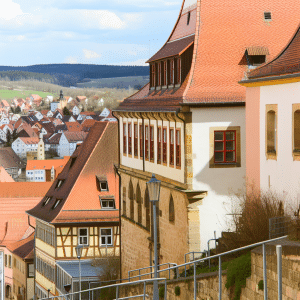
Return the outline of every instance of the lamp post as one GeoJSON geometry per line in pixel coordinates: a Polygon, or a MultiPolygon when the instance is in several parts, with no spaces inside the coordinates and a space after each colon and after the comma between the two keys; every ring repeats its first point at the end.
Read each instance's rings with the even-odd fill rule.
{"type": "Polygon", "coordinates": [[[79,300],[81,300],[81,259],[80,261],[82,254],[83,246],[81,245],[79,245],[75,247],[77,257],[79,260],[79,300]]]}
{"type": "MultiPolygon", "coordinates": [[[[158,268],[157,241],[157,233],[156,212],[156,204],[159,200],[160,194],[160,189],[161,181],[157,180],[154,173],[153,175],[152,173],[152,177],[148,183],[147,181],[147,185],[149,196],[149,200],[152,202],[153,206],[153,221],[154,241],[154,278],[158,278],[157,272],[158,268]]],[[[153,300],[159,300],[158,286],[158,282],[156,279],[153,284],[153,300]]]]}

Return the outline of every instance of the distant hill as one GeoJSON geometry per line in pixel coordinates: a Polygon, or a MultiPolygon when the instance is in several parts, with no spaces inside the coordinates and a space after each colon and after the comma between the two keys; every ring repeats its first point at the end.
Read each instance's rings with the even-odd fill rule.
{"type": "MultiPolygon", "coordinates": [[[[20,67],[8,66],[0,66],[0,72],[15,71],[27,72],[31,72],[29,76],[35,73],[49,74],[53,79],[53,83],[58,84],[64,86],[76,86],[77,83],[85,79],[90,78],[96,79],[103,78],[127,77],[130,76],[149,76],[149,66],[126,66],[104,65],[82,64],[45,64],[43,65],[21,66],[20,67]]],[[[1,76],[5,77],[5,74],[1,74],[1,76]]],[[[37,80],[41,80],[37,75],[37,80]]],[[[49,76],[47,79],[50,80],[49,76]]],[[[17,79],[11,79],[14,80],[19,80],[17,79]]]]}

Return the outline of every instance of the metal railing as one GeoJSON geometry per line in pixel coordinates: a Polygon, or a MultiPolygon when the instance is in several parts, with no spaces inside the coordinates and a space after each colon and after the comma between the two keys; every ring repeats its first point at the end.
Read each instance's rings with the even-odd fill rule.
{"type": "MultiPolygon", "coordinates": [[[[199,252],[191,251],[193,252],[189,252],[184,255],[185,263],[187,263],[187,255],[193,254],[191,255],[193,255],[192,260],[190,258],[190,262],[195,260],[195,254],[200,254],[204,255],[203,254],[207,256],[208,251],[207,253],[207,251],[199,252]]],[[[186,274],[187,272],[186,266],[185,267],[185,277],[188,275],[186,274]]],[[[178,272],[177,273],[178,275],[178,272]]]]}
{"type": "MultiPolygon", "coordinates": [[[[143,275],[144,276],[151,275],[151,278],[154,273],[153,268],[154,270],[154,266],[148,266],[150,267],[146,267],[132,270],[128,271],[128,280],[130,283],[131,279],[138,278],[139,278],[140,281],[143,275]],[[147,270],[145,269],[149,269],[152,270],[148,273],[141,273],[142,270],[147,270]],[[138,272],[140,274],[133,276],[132,276],[129,274],[134,272],[138,272]]],[[[163,264],[158,265],[158,268],[164,266],[169,266],[169,268],[157,271],[158,274],[166,271],[167,269],[169,273],[169,279],[171,279],[170,266],[177,266],[177,264],[175,263],[165,263],[163,264]]],[[[176,276],[178,277],[178,271],[176,276]]]]}
{"type": "Polygon", "coordinates": [[[146,284],[149,283],[157,281],[164,281],[164,300],[167,300],[167,279],[165,278],[153,278],[151,279],[147,279],[131,282],[122,283],[109,285],[95,288],[88,289],[76,292],[69,293],[50,297],[42,298],[39,300],[61,299],[60,298],[67,300],[69,300],[71,296],[76,295],[81,293],[92,292],[99,290],[111,288],[116,288],[116,298],[113,300],[118,300],[131,299],[140,297],[144,300],[150,296],[146,293],[146,284]],[[143,283],[143,294],[139,295],[135,295],[121,298],[119,297],[120,287],[137,284],[140,284],[138,283],[143,283]]]}

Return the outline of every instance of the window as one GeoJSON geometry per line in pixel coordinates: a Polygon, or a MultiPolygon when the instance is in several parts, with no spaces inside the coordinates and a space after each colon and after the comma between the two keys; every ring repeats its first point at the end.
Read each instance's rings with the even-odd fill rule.
{"type": "Polygon", "coordinates": [[[180,129],[176,129],[176,166],[179,167],[181,166],[181,138],[180,129]]]}
{"type": "Polygon", "coordinates": [[[240,134],[240,126],[229,126],[227,127],[211,127],[209,132],[210,132],[209,138],[210,146],[210,153],[209,168],[232,168],[241,166],[241,157],[240,134]]]}
{"type": "Polygon", "coordinates": [[[5,267],[8,267],[8,256],[9,255],[5,254],[5,267]]]}
{"type": "Polygon", "coordinates": [[[170,196],[169,205],[169,220],[170,222],[174,222],[175,220],[175,214],[174,203],[172,195],[170,196]]]}
{"type": "Polygon", "coordinates": [[[129,193],[130,209],[130,217],[133,221],[134,219],[134,194],[132,182],[130,180],[129,187],[129,193]]]}
{"type": "Polygon", "coordinates": [[[273,104],[275,105],[266,105],[266,153],[267,159],[276,159],[277,151],[277,104],[273,104]]]}
{"type": "Polygon", "coordinates": [[[214,157],[215,163],[234,163],[236,160],[236,132],[234,131],[215,131],[214,138],[214,157]]]}
{"type": "Polygon", "coordinates": [[[88,245],[88,228],[79,228],[78,231],[78,245],[88,245]]]}
{"type": "Polygon", "coordinates": [[[170,165],[174,165],[174,129],[170,129],[170,165]]]}
{"type": "Polygon", "coordinates": [[[56,189],[57,189],[61,187],[64,181],[65,180],[58,180],[56,184],[55,190],[56,189]]]}
{"type": "Polygon", "coordinates": [[[169,62],[169,84],[172,84],[170,85],[174,84],[174,59],[171,59],[169,62]]]}
{"type": "Polygon", "coordinates": [[[156,65],[154,62],[151,66],[151,87],[155,87],[156,83],[156,65]]]}
{"type": "Polygon", "coordinates": [[[131,155],[132,155],[132,130],[131,123],[128,123],[128,154],[131,155]]]}
{"type": "Polygon", "coordinates": [[[158,127],[157,130],[157,163],[160,164],[161,162],[161,143],[162,139],[161,132],[161,127],[158,127]]]}
{"type": "Polygon", "coordinates": [[[264,20],[266,21],[270,21],[272,19],[271,14],[271,12],[264,12],[264,20]]]}
{"type": "Polygon", "coordinates": [[[165,163],[166,165],[167,161],[167,128],[163,128],[163,163],[165,163]]]}
{"type": "Polygon", "coordinates": [[[57,199],[52,207],[52,209],[54,209],[61,203],[62,199],[57,199]]]}
{"type": "Polygon", "coordinates": [[[146,227],[149,231],[150,229],[150,202],[148,190],[146,187],[145,194],[145,198],[144,196],[145,201],[144,204],[145,202],[146,214],[146,227]]]}
{"type": "Polygon", "coordinates": [[[76,160],[76,157],[72,157],[74,158],[71,158],[71,162],[70,167],[71,169],[74,164],[76,160]]]}
{"type": "Polygon", "coordinates": [[[148,161],[149,157],[149,126],[145,126],[145,159],[147,159],[148,161]]]}
{"type": "Polygon", "coordinates": [[[160,61],[157,65],[157,86],[161,86],[161,64],[160,61]]]}
{"type": "Polygon", "coordinates": [[[138,125],[136,124],[134,124],[134,156],[137,157],[138,155],[138,125]]]}
{"type": "Polygon", "coordinates": [[[162,85],[167,85],[167,61],[163,61],[162,63],[163,71],[163,80],[162,85]]]}
{"type": "Polygon", "coordinates": [[[142,224],[142,205],[141,192],[139,184],[137,186],[136,195],[136,199],[138,206],[138,223],[142,224]]]}
{"type": "Polygon", "coordinates": [[[300,160],[300,104],[297,103],[292,105],[293,113],[293,156],[294,160],[300,160]]]}
{"type": "Polygon", "coordinates": [[[139,129],[140,144],[140,158],[143,158],[143,135],[144,137],[143,129],[143,125],[140,125],[139,127],[140,131],[139,129]]]}
{"type": "Polygon", "coordinates": [[[101,191],[106,191],[110,190],[108,188],[108,183],[106,177],[107,176],[96,176],[96,183],[98,191],[103,192],[101,191]]]}
{"type": "Polygon", "coordinates": [[[126,136],[127,132],[126,127],[127,127],[125,123],[123,125],[123,153],[126,154],[127,154],[127,140],[126,136]]]}
{"type": "Polygon", "coordinates": [[[126,205],[126,187],[123,187],[123,215],[126,216],[127,215],[127,211],[126,208],[127,210],[126,205]]]}
{"type": "Polygon", "coordinates": [[[101,209],[112,210],[110,209],[115,209],[115,203],[114,199],[101,199],[101,209]]]}
{"type": "Polygon", "coordinates": [[[189,11],[187,14],[187,25],[189,25],[190,21],[190,17],[191,13],[189,11]]]}
{"type": "Polygon", "coordinates": [[[104,229],[100,229],[100,245],[103,246],[111,246],[113,245],[112,241],[113,239],[112,232],[112,228],[108,228],[104,229]]]}
{"type": "Polygon", "coordinates": [[[179,56],[176,60],[176,84],[181,84],[181,59],[179,56]]]}
{"type": "Polygon", "coordinates": [[[34,264],[28,264],[28,277],[32,278],[33,276],[34,278],[34,264]]]}
{"type": "Polygon", "coordinates": [[[150,126],[150,161],[154,161],[154,127],[152,126],[150,126]]]}
{"type": "Polygon", "coordinates": [[[42,205],[43,206],[47,205],[51,199],[52,198],[47,196],[42,205]]]}

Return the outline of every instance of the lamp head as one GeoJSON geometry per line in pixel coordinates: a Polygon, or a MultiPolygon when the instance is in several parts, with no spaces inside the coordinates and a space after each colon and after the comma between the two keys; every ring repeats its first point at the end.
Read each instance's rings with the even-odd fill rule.
{"type": "Polygon", "coordinates": [[[79,245],[75,247],[77,258],[80,259],[82,255],[83,245],[79,245]]]}
{"type": "Polygon", "coordinates": [[[150,201],[159,201],[160,193],[160,189],[161,181],[157,180],[154,173],[153,175],[152,173],[152,178],[147,183],[147,185],[149,196],[150,201]]]}

